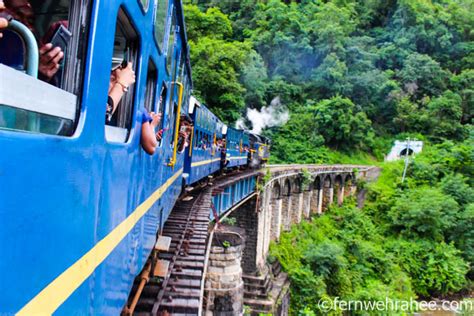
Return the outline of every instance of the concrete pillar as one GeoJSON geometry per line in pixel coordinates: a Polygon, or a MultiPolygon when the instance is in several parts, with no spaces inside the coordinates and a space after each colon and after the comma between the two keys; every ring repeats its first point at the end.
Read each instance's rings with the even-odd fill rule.
{"type": "Polygon", "coordinates": [[[318,190],[318,197],[317,212],[318,214],[322,214],[323,208],[323,198],[324,194],[323,193],[323,189],[319,189],[321,190],[318,190]]]}
{"type": "Polygon", "coordinates": [[[210,253],[208,267],[206,276],[204,301],[205,305],[205,315],[239,315],[243,314],[244,287],[241,264],[243,240],[241,235],[231,232],[216,232],[213,239],[210,253]],[[223,244],[224,240],[228,243],[223,244]]]}
{"type": "Polygon", "coordinates": [[[344,186],[341,186],[337,195],[337,202],[340,207],[343,204],[344,200],[344,186]]]}
{"type": "Polygon", "coordinates": [[[310,212],[313,213],[318,213],[319,197],[319,192],[320,190],[316,188],[314,188],[311,195],[310,200],[310,212]]]}
{"type": "Polygon", "coordinates": [[[310,215],[311,209],[310,209],[313,192],[312,190],[307,190],[309,191],[305,191],[303,197],[303,215],[306,219],[310,217],[310,215]]]}
{"type": "Polygon", "coordinates": [[[301,223],[302,207],[303,198],[302,200],[303,194],[301,193],[293,193],[292,197],[291,198],[292,201],[290,209],[290,224],[301,223]]]}
{"type": "Polygon", "coordinates": [[[282,223],[282,199],[273,199],[272,202],[271,210],[272,214],[271,219],[271,240],[278,241],[280,236],[280,231],[282,223]]]}
{"type": "Polygon", "coordinates": [[[285,231],[289,231],[291,226],[291,211],[292,201],[292,197],[293,196],[289,195],[283,197],[282,210],[282,218],[283,230],[285,231]]]}
{"type": "Polygon", "coordinates": [[[326,187],[326,185],[323,189],[323,193],[322,210],[323,211],[327,210],[330,204],[331,205],[333,203],[334,197],[334,189],[331,185],[331,187],[326,187]]]}
{"type": "Polygon", "coordinates": [[[265,259],[266,258],[269,251],[270,244],[271,238],[271,232],[272,218],[272,214],[271,203],[269,207],[265,210],[265,222],[266,220],[265,229],[265,235],[266,233],[264,248],[265,259]]]}

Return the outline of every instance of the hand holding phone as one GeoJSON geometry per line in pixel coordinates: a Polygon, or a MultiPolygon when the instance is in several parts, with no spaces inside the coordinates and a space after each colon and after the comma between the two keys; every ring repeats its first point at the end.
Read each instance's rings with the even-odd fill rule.
{"type": "Polygon", "coordinates": [[[58,47],[64,52],[65,52],[72,37],[72,33],[63,25],[61,23],[54,34],[51,39],[50,42],[51,43],[53,48],[58,47]]]}

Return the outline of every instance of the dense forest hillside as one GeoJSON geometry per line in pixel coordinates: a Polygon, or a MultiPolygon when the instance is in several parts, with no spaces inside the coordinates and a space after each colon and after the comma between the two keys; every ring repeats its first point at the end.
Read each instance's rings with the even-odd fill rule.
{"type": "Polygon", "coordinates": [[[262,112],[254,114],[254,125],[268,124],[265,132],[274,140],[273,157],[276,162],[320,162],[337,159],[328,148],[347,152],[356,149],[371,153],[380,159],[387,150],[394,135],[404,138],[408,135],[438,143],[446,139],[463,140],[468,136],[474,111],[474,2],[470,0],[388,0],[356,1],[352,0],[316,1],[245,0],[241,1],[212,1],[189,1],[185,10],[193,65],[194,91],[227,122],[233,123],[253,108],[262,112]]]}
{"type": "Polygon", "coordinates": [[[193,68],[194,92],[228,123],[243,124],[272,137],[272,162],[319,163],[368,163],[381,165],[383,169],[379,182],[369,184],[359,183],[369,191],[364,209],[356,209],[354,201],[340,208],[334,206],[326,213],[294,227],[271,247],[272,257],[279,259],[292,282],[291,314],[322,314],[316,303],[321,299],[374,300],[442,297],[472,293],[474,273],[474,131],[472,127],[474,108],[474,0],[413,0],[253,1],[187,1],[185,8],[193,68]],[[402,183],[403,162],[380,163],[394,139],[416,138],[424,141],[423,153],[413,158],[407,172],[407,179],[402,183]]]}

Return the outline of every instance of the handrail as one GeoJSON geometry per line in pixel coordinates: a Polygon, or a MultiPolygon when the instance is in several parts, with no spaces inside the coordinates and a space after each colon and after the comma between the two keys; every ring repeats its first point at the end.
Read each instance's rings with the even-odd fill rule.
{"type": "Polygon", "coordinates": [[[216,133],[214,133],[213,138],[213,145],[210,147],[212,148],[211,151],[211,156],[214,156],[216,152],[216,133]]]}
{"type": "Polygon", "coordinates": [[[168,166],[173,167],[176,163],[177,150],[180,124],[181,110],[182,100],[183,88],[183,84],[179,82],[175,82],[172,84],[176,84],[179,86],[178,107],[176,113],[175,129],[175,133],[173,143],[174,146],[173,151],[173,155],[168,164],[168,166]]]}
{"type": "Polygon", "coordinates": [[[39,52],[35,37],[31,31],[23,24],[15,20],[11,20],[9,23],[7,28],[18,34],[22,39],[25,44],[26,50],[26,73],[31,76],[37,78],[38,74],[39,60],[39,52]]]}
{"type": "Polygon", "coordinates": [[[194,147],[193,143],[194,139],[194,126],[192,126],[191,129],[191,134],[189,146],[189,157],[192,157],[193,145],[194,147]]]}

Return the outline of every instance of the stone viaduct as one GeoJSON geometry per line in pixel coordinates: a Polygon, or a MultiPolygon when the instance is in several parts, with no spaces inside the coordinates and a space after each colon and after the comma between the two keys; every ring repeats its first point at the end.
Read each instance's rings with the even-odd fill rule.
{"type": "Polygon", "coordinates": [[[378,169],[366,166],[340,165],[270,165],[260,173],[255,192],[233,208],[226,215],[227,219],[214,230],[212,244],[206,269],[206,277],[203,301],[203,315],[239,315],[250,313],[254,315],[264,314],[287,315],[289,304],[289,281],[278,262],[269,262],[268,257],[270,241],[278,242],[281,232],[290,230],[291,226],[309,218],[315,214],[323,214],[332,203],[342,204],[346,197],[363,194],[363,192],[357,192],[357,181],[361,179],[368,180],[377,177],[378,169]]]}

